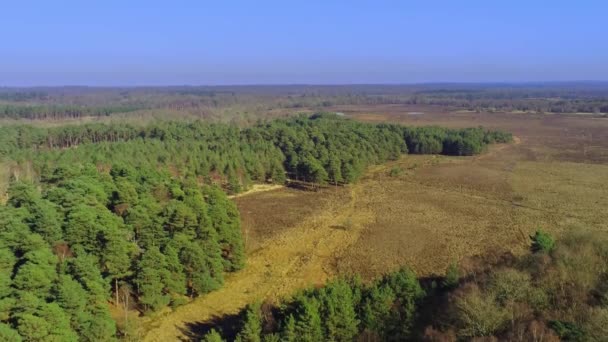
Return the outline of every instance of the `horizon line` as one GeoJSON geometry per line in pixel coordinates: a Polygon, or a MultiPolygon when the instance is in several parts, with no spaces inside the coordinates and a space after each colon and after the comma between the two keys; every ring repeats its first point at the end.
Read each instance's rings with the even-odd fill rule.
{"type": "Polygon", "coordinates": [[[532,85],[555,84],[577,84],[604,83],[608,84],[608,79],[604,80],[549,80],[539,81],[535,80],[521,81],[443,81],[421,82],[401,82],[339,83],[253,83],[209,84],[197,84],[189,83],[181,84],[177,83],[171,84],[152,84],[130,85],[123,84],[103,85],[79,84],[45,85],[0,85],[0,89],[12,89],[19,88],[23,89],[32,88],[166,88],[189,87],[261,87],[284,86],[315,86],[319,87],[342,86],[403,86],[448,85],[532,85]]]}

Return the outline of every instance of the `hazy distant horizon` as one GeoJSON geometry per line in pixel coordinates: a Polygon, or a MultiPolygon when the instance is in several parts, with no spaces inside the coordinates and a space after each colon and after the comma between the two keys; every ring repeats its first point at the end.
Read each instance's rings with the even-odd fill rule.
{"type": "Polygon", "coordinates": [[[448,81],[414,82],[354,83],[252,83],[198,84],[177,83],[159,84],[108,84],[102,85],[80,84],[54,84],[50,85],[40,84],[23,85],[15,84],[0,84],[0,89],[8,89],[17,88],[21,89],[50,88],[156,88],[203,87],[224,87],[228,88],[233,87],[331,87],[384,86],[473,86],[535,86],[584,85],[608,85],[608,79],[603,80],[557,80],[523,81],[448,81]]]}

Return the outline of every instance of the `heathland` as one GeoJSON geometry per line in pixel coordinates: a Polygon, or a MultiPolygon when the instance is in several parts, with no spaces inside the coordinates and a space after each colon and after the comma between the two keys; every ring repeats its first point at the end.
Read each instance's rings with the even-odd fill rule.
{"type": "Polygon", "coordinates": [[[602,340],[606,318],[605,241],[608,199],[608,120],[602,115],[605,89],[597,85],[552,88],[480,86],[465,89],[446,87],[305,87],[225,89],[55,89],[5,90],[0,94],[8,109],[1,137],[3,201],[2,216],[3,293],[0,337],[30,340],[93,340],[117,338],[139,340],[214,339],[267,340],[288,339],[381,340],[386,338],[444,340],[489,336],[510,340],[541,334],[546,339],[602,340]]]}

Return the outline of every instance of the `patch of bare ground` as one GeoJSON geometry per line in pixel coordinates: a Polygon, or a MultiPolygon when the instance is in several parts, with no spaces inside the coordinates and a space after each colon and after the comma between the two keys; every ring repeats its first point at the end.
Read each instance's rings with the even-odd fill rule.
{"type": "Polygon", "coordinates": [[[277,184],[255,184],[251,186],[251,188],[243,192],[233,195],[227,196],[232,199],[250,195],[256,193],[262,192],[271,191],[283,188],[283,185],[277,184]]]}
{"type": "Polygon", "coordinates": [[[326,208],[326,196],[333,194],[326,192],[311,192],[301,191],[289,188],[282,188],[262,193],[258,192],[250,195],[240,196],[234,199],[240,212],[242,229],[246,249],[249,254],[259,249],[269,238],[294,228],[310,217],[318,214],[326,208]]]}

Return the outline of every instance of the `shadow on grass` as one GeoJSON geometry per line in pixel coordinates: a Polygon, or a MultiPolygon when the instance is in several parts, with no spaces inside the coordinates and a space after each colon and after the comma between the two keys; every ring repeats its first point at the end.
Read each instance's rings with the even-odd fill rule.
{"type": "Polygon", "coordinates": [[[183,335],[182,341],[199,341],[210,331],[214,329],[220,333],[225,340],[231,341],[235,339],[238,333],[244,318],[243,312],[242,313],[219,316],[215,316],[209,320],[196,322],[190,322],[186,323],[185,327],[177,327],[183,335]]]}

